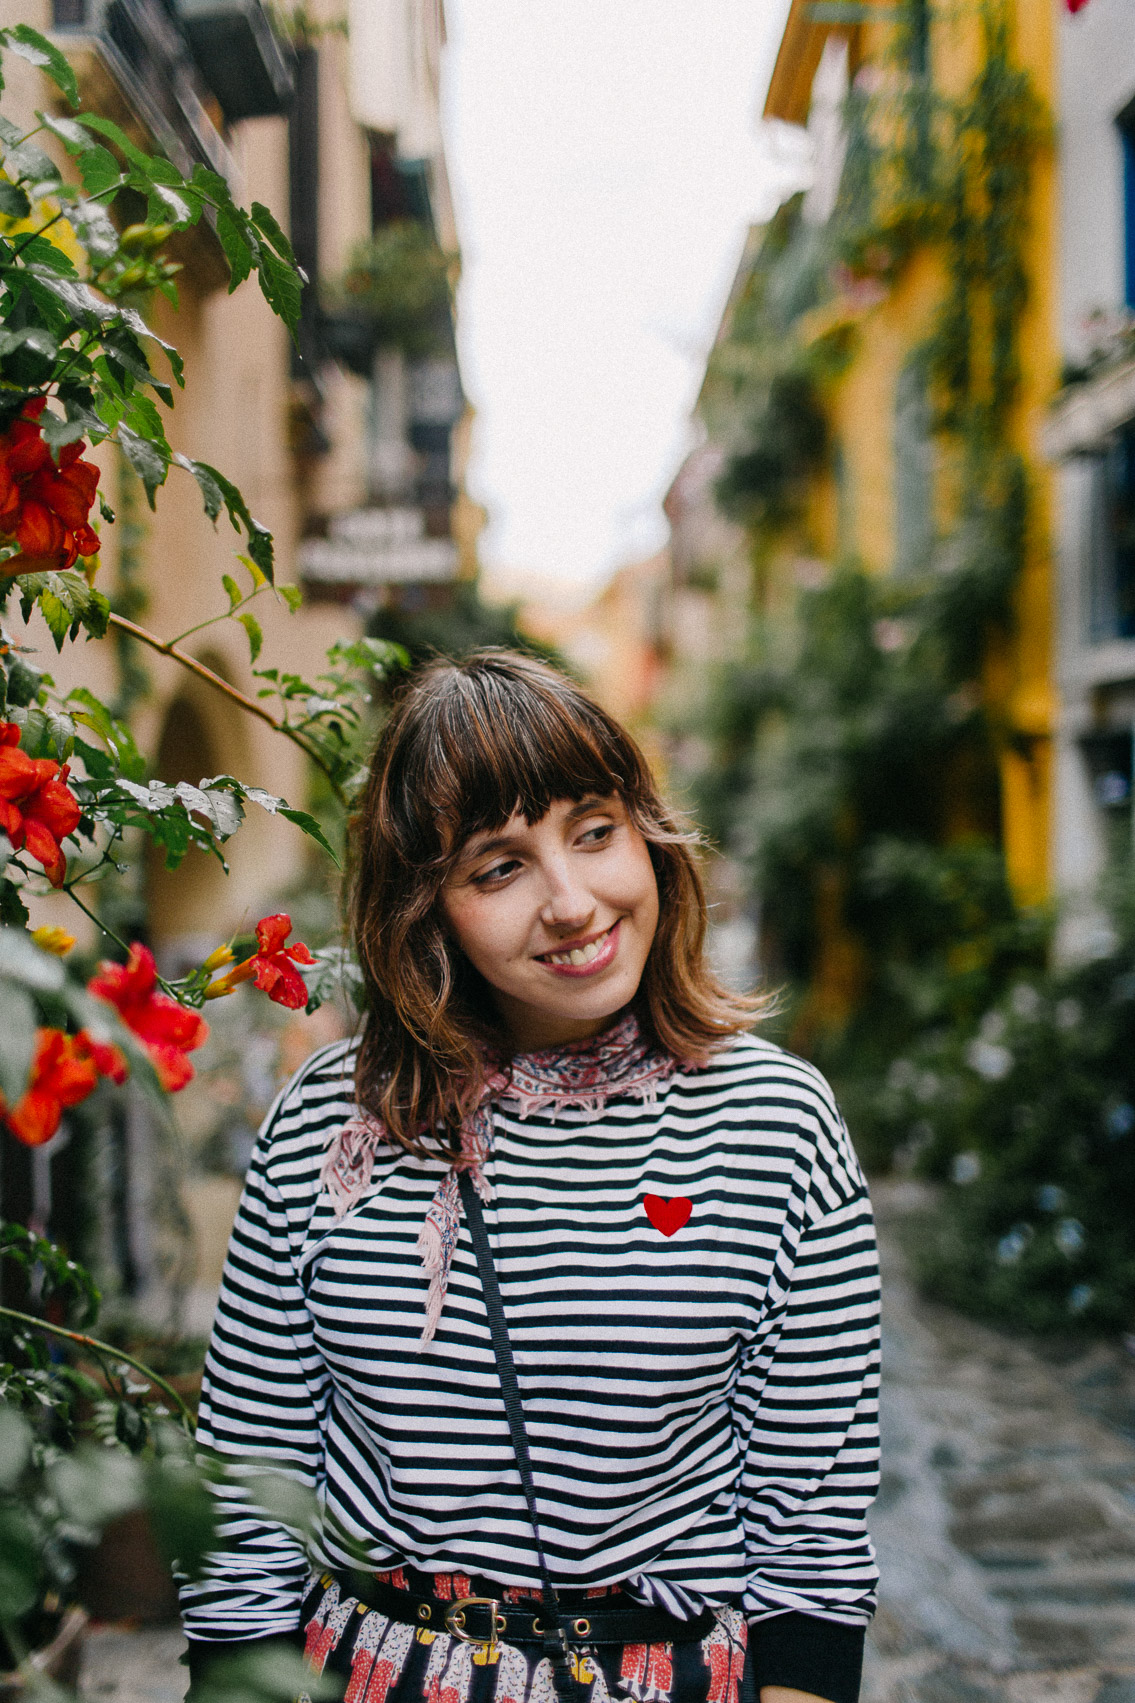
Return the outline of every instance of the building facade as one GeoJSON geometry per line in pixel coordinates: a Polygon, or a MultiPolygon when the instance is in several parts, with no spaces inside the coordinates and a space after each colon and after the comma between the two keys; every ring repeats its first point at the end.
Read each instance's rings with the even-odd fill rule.
{"type": "Polygon", "coordinates": [[[1132,848],[1132,733],[1135,726],[1135,30],[1124,0],[1092,0],[1075,15],[1064,15],[1060,29],[1059,222],[1060,336],[1064,359],[1063,382],[1044,433],[1044,445],[1055,466],[1059,492],[1056,755],[1053,859],[1056,888],[1070,904],[1070,948],[1091,944],[1094,890],[1113,856],[1132,848]]]}
{"type": "MultiPolygon", "coordinates": [[[[226,178],[238,203],[263,202],[289,231],[308,279],[297,345],[250,281],[231,295],[221,246],[208,222],[172,240],[181,309],[155,298],[150,322],[185,358],[186,383],[166,424],[172,447],[222,469],[275,537],[276,581],[302,588],[297,611],[265,591],[252,606],[264,634],[261,663],[313,679],[334,641],[357,638],[384,601],[443,598],[475,565],[477,514],[461,490],[470,421],[456,365],[452,300],[457,244],[439,123],[439,57],[445,36],[441,0],[364,0],[346,18],[336,0],[270,10],[257,0],[19,0],[4,16],[47,33],[75,66],[85,110],[112,118],[139,147],[166,154],[185,172],[199,161],[226,178]]],[[[0,1179],[4,1211],[75,1240],[69,1212],[90,1208],[99,1241],[96,1263],[106,1287],[138,1298],[166,1294],[169,1277],[214,1285],[253,1130],[285,1071],[328,1036],[315,1018],[274,1033],[219,1003],[208,1057],[176,1107],[190,1142],[178,1158],[139,1101],[122,1096],[99,1129],[78,1130],[86,1155],[73,1166],[72,1123],[34,1156],[7,1139],[0,1179]]],[[[193,479],[175,468],[150,513],[139,482],[112,444],[94,451],[117,523],[102,526],[99,584],[159,639],[172,640],[216,675],[254,698],[257,690],[246,633],[231,619],[193,630],[227,608],[222,573],[249,584],[228,522],[209,524],[193,479]]],[[[157,778],[173,783],[228,773],[306,808],[312,773],[299,749],[174,662],[135,643],[65,646],[60,657],[38,618],[25,635],[61,686],[84,683],[127,716],[157,778]]],[[[140,847],[129,934],[152,945],[163,972],[176,976],[292,894],[335,914],[334,873],[292,824],[254,809],[225,849],[227,865],[193,850],[174,874],[140,847]]],[[[58,102],[56,92],[25,59],[6,55],[5,114],[17,123],[58,102]]],[[[51,895],[36,918],[77,929],[74,907],[51,895]]]]}

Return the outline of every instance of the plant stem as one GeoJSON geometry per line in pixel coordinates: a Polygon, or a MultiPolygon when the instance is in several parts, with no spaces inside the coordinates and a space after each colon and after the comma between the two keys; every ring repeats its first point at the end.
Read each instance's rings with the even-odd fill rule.
{"type": "Polygon", "coordinates": [[[263,706],[247,696],[202,663],[178,648],[175,643],[165,641],[133,622],[112,612],[109,617],[109,624],[135,638],[160,654],[168,656],[250,714],[256,717],[297,745],[326,775],[338,800],[346,809],[347,801],[342,789],[329,766],[294,727],[279,719],[263,706]]]}
{"type": "Polygon", "coordinates": [[[168,642],[172,645],[180,645],[185,639],[222,621],[232,618],[239,610],[259,596],[266,586],[258,586],[253,592],[241,598],[240,602],[232,605],[229,609],[196,624],[178,634],[168,642]]]}
{"type": "Polygon", "coordinates": [[[0,1304],[0,1315],[53,1335],[66,1339],[88,1349],[101,1359],[104,1354],[131,1367],[140,1373],[172,1401],[190,1433],[195,1430],[195,1422],[191,1411],[176,1390],[164,1379],[141,1361],[113,1345],[89,1335],[71,1330],[0,1304]]]}

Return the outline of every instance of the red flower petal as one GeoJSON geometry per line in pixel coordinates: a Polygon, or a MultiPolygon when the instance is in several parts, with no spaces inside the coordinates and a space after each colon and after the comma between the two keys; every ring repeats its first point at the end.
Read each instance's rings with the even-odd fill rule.
{"type": "Polygon", "coordinates": [[[291,930],[292,925],[290,916],[285,913],[277,913],[261,919],[256,925],[255,931],[259,955],[269,955],[279,951],[291,930]]]}
{"type": "Polygon", "coordinates": [[[27,852],[41,864],[52,886],[59,887],[65,877],[66,859],[58,842],[46,827],[36,820],[25,817],[23,838],[27,852]]]}
{"type": "Polygon", "coordinates": [[[174,1046],[152,1045],[147,1048],[162,1086],[168,1092],[177,1092],[184,1088],[194,1076],[194,1070],[184,1053],[174,1046]]]}
{"type": "Polygon", "coordinates": [[[13,1110],[6,1115],[5,1122],[12,1134],[26,1146],[38,1146],[47,1142],[57,1131],[62,1115],[63,1108],[61,1102],[53,1096],[42,1091],[28,1090],[13,1110]]]}
{"type": "Polygon", "coordinates": [[[56,555],[62,551],[65,541],[65,527],[57,515],[42,501],[31,499],[22,502],[15,534],[22,550],[27,556],[44,557],[56,555]]]}
{"type": "Polygon", "coordinates": [[[283,954],[278,954],[269,959],[261,957],[256,960],[255,978],[256,984],[261,990],[266,992],[271,1000],[289,1009],[299,1009],[307,1005],[308,994],[304,982],[283,954]]]}

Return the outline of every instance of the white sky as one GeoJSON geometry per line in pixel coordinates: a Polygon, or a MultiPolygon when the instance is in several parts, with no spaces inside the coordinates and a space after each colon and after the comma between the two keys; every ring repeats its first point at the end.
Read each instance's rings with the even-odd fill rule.
{"type": "Polygon", "coordinates": [[[464,264],[459,316],[463,380],[478,413],[469,489],[491,514],[481,553],[490,570],[597,584],[620,563],[655,551],[666,538],[659,502],[689,443],[689,413],[748,224],[767,217],[800,176],[800,154],[791,137],[757,124],[789,0],[446,0],[449,41],[444,72],[447,161],[453,182],[464,264]]]}

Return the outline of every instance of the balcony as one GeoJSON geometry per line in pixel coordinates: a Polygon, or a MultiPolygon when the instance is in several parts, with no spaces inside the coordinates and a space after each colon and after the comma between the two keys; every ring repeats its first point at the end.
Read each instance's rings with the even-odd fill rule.
{"type": "Polygon", "coordinates": [[[198,162],[229,179],[233,174],[233,163],[209,107],[212,97],[190,54],[187,42],[160,0],[53,0],[53,33],[76,70],[85,106],[114,120],[144,146],[156,146],[187,176],[198,162]]]}
{"type": "Polygon", "coordinates": [[[201,73],[218,100],[227,121],[283,114],[290,104],[295,84],[295,55],[277,37],[260,0],[176,0],[179,18],[201,73]]]}
{"type": "Polygon", "coordinates": [[[145,144],[156,145],[187,176],[198,162],[230,179],[234,168],[220,129],[221,122],[285,108],[292,88],[290,60],[275,38],[259,0],[185,0],[193,20],[180,17],[160,0],[53,0],[53,32],[77,71],[86,105],[113,118],[145,144]]]}
{"type": "Polygon", "coordinates": [[[455,580],[458,568],[458,548],[450,537],[427,537],[424,511],[413,507],[359,509],[332,518],[328,537],[307,539],[299,546],[298,563],[301,578],[310,587],[331,595],[373,591],[392,585],[439,583],[455,580]]]}
{"type": "Polygon", "coordinates": [[[1098,372],[1067,386],[1060,392],[1042,429],[1041,441],[1044,455],[1051,461],[1098,452],[1118,429],[1135,419],[1135,356],[1104,365],[1098,372]]]}

